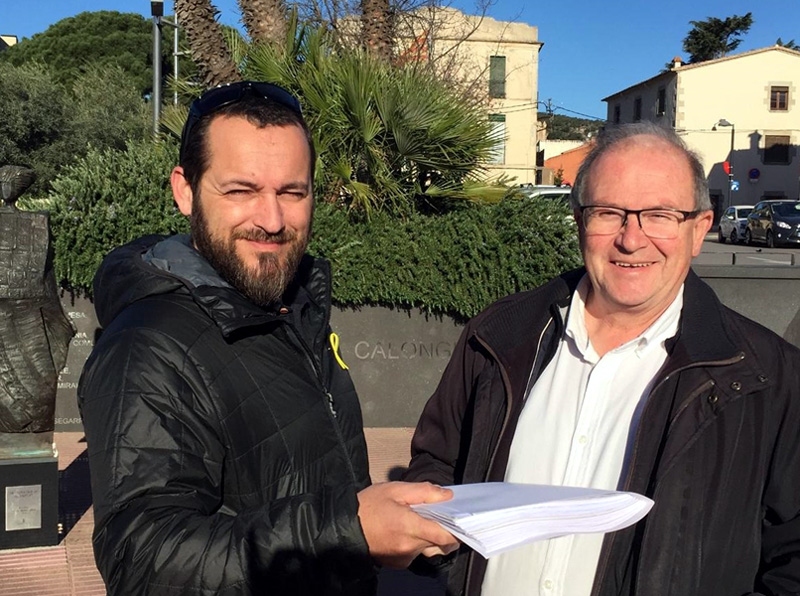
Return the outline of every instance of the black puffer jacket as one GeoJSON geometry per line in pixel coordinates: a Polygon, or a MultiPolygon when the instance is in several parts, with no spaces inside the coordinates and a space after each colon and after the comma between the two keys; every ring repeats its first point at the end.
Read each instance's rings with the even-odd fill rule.
{"type": "Polygon", "coordinates": [[[84,369],[79,388],[79,401],[88,443],[96,524],[93,543],[97,562],[110,594],[126,596],[164,594],[365,594],[373,591],[374,571],[357,514],[357,491],[370,484],[359,402],[348,374],[336,361],[329,345],[330,282],[328,264],[305,256],[285,309],[268,310],[256,307],[217,276],[215,271],[189,245],[186,237],[148,237],[117,249],[106,258],[95,279],[96,310],[104,331],[84,369]]]}
{"type": "MultiPolygon", "coordinates": [[[[800,352],[768,330],[723,306],[710,288],[691,272],[685,283],[684,302],[678,335],[667,343],[668,358],[658,374],[637,428],[625,489],[652,497],[656,503],[647,517],[633,527],[605,536],[592,596],[741,596],[755,593],[785,596],[800,594],[800,352]]],[[[583,270],[567,274],[535,290],[505,298],[471,321],[462,335],[440,383],[422,415],[412,442],[412,460],[405,480],[426,480],[443,484],[497,481],[504,477],[510,447],[532,372],[534,381],[552,357],[563,330],[562,309],[566,308],[583,270]]],[[[479,595],[487,561],[464,548],[449,571],[450,594],[479,595]]],[[[531,466],[541,454],[530,454],[531,466]]]]}

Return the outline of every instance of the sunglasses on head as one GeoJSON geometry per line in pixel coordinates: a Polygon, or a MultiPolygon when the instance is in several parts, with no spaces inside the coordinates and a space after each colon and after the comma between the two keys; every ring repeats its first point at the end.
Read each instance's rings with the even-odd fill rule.
{"type": "Polygon", "coordinates": [[[299,101],[290,93],[281,87],[270,83],[249,81],[242,81],[234,83],[221,85],[207,91],[192,103],[181,134],[180,157],[182,162],[191,131],[199,120],[227,106],[238,102],[248,95],[252,95],[273,101],[280,104],[302,116],[302,112],[299,101]]]}

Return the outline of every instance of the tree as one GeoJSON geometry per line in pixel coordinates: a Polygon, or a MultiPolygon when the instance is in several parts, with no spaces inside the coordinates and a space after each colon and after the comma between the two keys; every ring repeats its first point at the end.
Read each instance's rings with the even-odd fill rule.
{"type": "Polygon", "coordinates": [[[287,26],[287,10],[285,0],[237,0],[242,14],[242,21],[251,40],[256,42],[281,45],[286,38],[287,26]]]}
{"type": "Polygon", "coordinates": [[[209,0],[175,0],[175,9],[180,24],[186,33],[192,57],[197,66],[199,78],[206,87],[210,87],[239,80],[240,76],[224,38],[222,26],[216,20],[217,10],[209,0]]]}
{"type": "Polygon", "coordinates": [[[131,77],[119,67],[91,67],[78,76],[71,87],[58,82],[51,68],[35,63],[28,63],[18,66],[0,62],[0,115],[0,164],[31,165],[37,174],[37,180],[30,193],[32,195],[48,190],[51,182],[63,167],[87,152],[90,145],[99,148],[123,148],[127,139],[143,139],[147,133],[147,115],[145,105],[131,77]]]}
{"type": "Polygon", "coordinates": [[[784,43],[780,37],[776,40],[776,45],[779,46],[784,47],[791,50],[800,51],[800,46],[792,39],[784,43]]]}
{"type": "Polygon", "coordinates": [[[689,63],[695,63],[720,58],[735,50],[742,41],[741,36],[748,32],[753,23],[752,14],[749,12],[742,16],[734,15],[723,20],[714,17],[710,17],[703,21],[689,21],[693,27],[689,32],[683,42],[683,48],[690,56],[689,63]]]}
{"type": "Polygon", "coordinates": [[[539,113],[538,118],[540,122],[545,122],[547,127],[547,140],[581,140],[586,141],[595,136],[603,126],[605,122],[601,120],[594,120],[577,118],[559,114],[555,114],[539,113]]]}
{"type": "MultiPolygon", "coordinates": [[[[0,54],[0,60],[18,66],[27,63],[37,62],[49,66],[51,76],[59,83],[70,84],[90,63],[101,67],[116,65],[122,68],[134,81],[142,96],[152,91],[152,25],[139,14],[110,11],[83,12],[64,19],[52,25],[45,31],[24,40],[0,54]]],[[[172,63],[167,52],[172,50],[166,47],[162,62],[163,72],[170,72],[172,63]]]]}
{"type": "Polygon", "coordinates": [[[389,0],[361,0],[361,10],[362,42],[368,53],[375,58],[388,63],[392,57],[392,47],[394,38],[392,13],[389,0]]]}

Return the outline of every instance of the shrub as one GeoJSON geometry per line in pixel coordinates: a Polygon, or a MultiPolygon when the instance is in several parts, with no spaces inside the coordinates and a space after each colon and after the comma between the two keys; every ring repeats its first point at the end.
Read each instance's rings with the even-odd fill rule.
{"type": "Polygon", "coordinates": [[[62,174],[53,183],[50,197],[54,206],[50,217],[54,238],[56,277],[71,288],[90,291],[93,277],[103,257],[112,249],[137,237],[153,233],[169,234],[177,232],[188,232],[188,224],[174,205],[169,184],[169,174],[177,159],[177,149],[174,144],[164,143],[157,145],[148,140],[129,143],[127,151],[91,149],[87,155],[64,169],[62,174]]]}
{"type": "Polygon", "coordinates": [[[120,67],[110,66],[103,69],[91,65],[67,87],[55,81],[54,75],[47,67],[33,63],[14,66],[0,61],[0,164],[28,165],[36,171],[37,180],[28,195],[33,196],[49,190],[50,184],[63,166],[86,154],[88,147],[124,149],[127,140],[144,139],[148,133],[147,110],[130,77],[120,67]]]}
{"type": "MultiPolygon", "coordinates": [[[[329,203],[317,202],[310,252],[330,259],[333,267],[333,294],[336,304],[352,306],[375,304],[396,307],[419,307],[431,312],[469,318],[498,297],[539,285],[556,274],[579,264],[575,226],[565,205],[546,199],[509,199],[495,205],[467,204],[439,216],[415,213],[402,220],[377,212],[367,221],[329,203]]],[[[188,232],[187,222],[174,207],[168,182],[169,173],[178,156],[174,144],[131,143],[126,151],[92,150],[55,181],[50,199],[53,203],[52,223],[55,240],[56,272],[60,280],[73,289],[91,291],[92,278],[105,253],[138,236],[154,233],[188,232]]]]}
{"type": "Polygon", "coordinates": [[[575,225],[565,205],[543,198],[505,200],[499,204],[471,205],[440,215],[415,214],[402,221],[385,215],[374,216],[368,221],[354,221],[343,211],[325,203],[318,203],[310,252],[331,260],[334,274],[333,287],[334,301],[343,305],[377,304],[394,307],[420,307],[432,313],[446,313],[461,318],[471,317],[500,297],[539,285],[561,272],[581,265],[575,225]]]}

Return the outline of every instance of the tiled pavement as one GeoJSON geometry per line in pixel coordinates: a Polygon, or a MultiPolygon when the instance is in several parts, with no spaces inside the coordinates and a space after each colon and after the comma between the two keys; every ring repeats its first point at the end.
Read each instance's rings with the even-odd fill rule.
{"type": "MultiPolygon", "coordinates": [[[[105,594],[104,585],[95,567],[91,545],[91,535],[94,521],[90,494],[86,446],[82,433],[56,433],[55,441],[59,452],[59,521],[63,529],[59,545],[51,547],[0,551],[0,596],[100,596],[105,594]]],[[[372,428],[365,430],[369,451],[371,476],[374,482],[395,479],[409,459],[409,445],[413,429],[403,428],[372,428]]]]}

